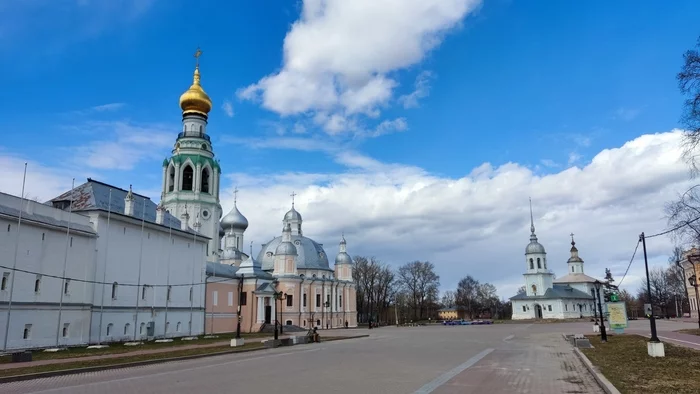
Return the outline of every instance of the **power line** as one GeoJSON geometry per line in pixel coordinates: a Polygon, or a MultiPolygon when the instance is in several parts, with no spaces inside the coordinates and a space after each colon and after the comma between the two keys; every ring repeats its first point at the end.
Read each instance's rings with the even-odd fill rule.
{"type": "Polygon", "coordinates": [[[635,247],[634,251],[627,268],[622,278],[619,282],[617,286],[619,288],[624,280],[627,274],[636,255],[636,253],[641,242],[638,238],[638,241],[635,247]]]}
{"type": "Polygon", "coordinates": [[[671,229],[658,233],[651,235],[645,235],[645,238],[651,238],[656,237],[670,233],[678,230],[684,227],[689,225],[694,222],[700,220],[700,217],[698,217],[694,219],[683,223],[671,229]]]}
{"type": "MultiPolygon", "coordinates": [[[[9,267],[0,264],[0,268],[4,268],[13,271],[30,274],[37,275],[44,277],[60,279],[66,279],[72,282],[112,285],[114,282],[106,282],[66,277],[55,275],[46,274],[38,272],[9,267]]],[[[172,287],[195,286],[223,282],[234,279],[234,278],[221,279],[223,280],[201,282],[197,283],[175,284],[154,284],[156,285],[146,284],[143,286],[156,287],[172,287]]],[[[138,287],[141,285],[135,284],[116,282],[119,286],[138,287]]]]}

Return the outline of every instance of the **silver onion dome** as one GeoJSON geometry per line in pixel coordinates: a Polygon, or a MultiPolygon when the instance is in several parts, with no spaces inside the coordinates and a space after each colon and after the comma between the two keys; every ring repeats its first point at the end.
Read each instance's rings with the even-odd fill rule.
{"type": "Polygon", "coordinates": [[[284,221],[294,221],[294,220],[298,221],[302,221],[302,217],[298,211],[297,212],[293,206],[285,215],[284,217],[284,221]]]}
{"type": "Polygon", "coordinates": [[[234,202],[234,206],[232,209],[227,215],[223,217],[221,221],[221,225],[224,229],[233,228],[235,229],[246,230],[249,224],[247,218],[241,214],[234,202]]]}

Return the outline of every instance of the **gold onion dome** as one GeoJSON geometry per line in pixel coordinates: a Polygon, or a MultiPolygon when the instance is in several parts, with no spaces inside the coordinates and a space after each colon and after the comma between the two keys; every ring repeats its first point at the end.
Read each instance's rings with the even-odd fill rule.
{"type": "Polygon", "coordinates": [[[200,84],[200,79],[199,66],[197,65],[194,74],[193,83],[188,90],[183,93],[180,98],[180,106],[183,112],[183,115],[190,113],[197,113],[206,116],[210,111],[213,103],[200,84]]]}

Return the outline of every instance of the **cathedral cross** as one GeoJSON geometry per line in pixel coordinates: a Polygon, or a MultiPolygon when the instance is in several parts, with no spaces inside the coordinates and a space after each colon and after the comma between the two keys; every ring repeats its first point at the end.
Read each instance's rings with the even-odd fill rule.
{"type": "Polygon", "coordinates": [[[572,237],[572,243],[574,239],[574,233],[570,233],[571,239],[572,237]]]}
{"type": "Polygon", "coordinates": [[[198,68],[199,64],[199,58],[202,54],[203,53],[199,47],[198,47],[194,55],[194,56],[196,59],[196,65],[198,68]]]}
{"type": "Polygon", "coordinates": [[[290,195],[292,198],[292,207],[294,207],[294,198],[297,194],[294,192],[293,191],[291,195],[290,195]]]}
{"type": "Polygon", "coordinates": [[[237,200],[237,195],[239,191],[237,188],[238,187],[235,187],[233,192],[234,194],[234,205],[236,204],[237,200]]]}

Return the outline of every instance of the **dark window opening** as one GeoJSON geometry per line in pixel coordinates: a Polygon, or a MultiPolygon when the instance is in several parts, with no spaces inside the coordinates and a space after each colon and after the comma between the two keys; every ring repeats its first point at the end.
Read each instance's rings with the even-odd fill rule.
{"type": "Polygon", "coordinates": [[[209,193],[209,179],[210,177],[208,168],[204,168],[202,171],[201,191],[207,193],[209,193]]]}
{"type": "Polygon", "coordinates": [[[246,306],[247,304],[247,292],[243,292],[241,293],[240,304],[242,306],[246,306]]]}
{"type": "Polygon", "coordinates": [[[175,176],[175,171],[174,167],[171,166],[169,169],[169,176],[168,174],[169,179],[168,184],[169,182],[168,191],[171,192],[174,190],[175,176]]]}
{"type": "Polygon", "coordinates": [[[316,294],[316,306],[317,308],[321,306],[321,296],[320,294],[316,294]]]}
{"type": "Polygon", "coordinates": [[[184,167],[183,173],[183,177],[182,190],[191,191],[193,190],[193,170],[191,166],[188,165],[184,167]]]}
{"type": "Polygon", "coordinates": [[[287,295],[286,302],[286,306],[288,307],[292,307],[293,305],[293,295],[287,295]]]}

